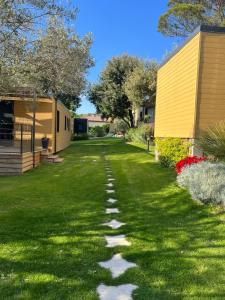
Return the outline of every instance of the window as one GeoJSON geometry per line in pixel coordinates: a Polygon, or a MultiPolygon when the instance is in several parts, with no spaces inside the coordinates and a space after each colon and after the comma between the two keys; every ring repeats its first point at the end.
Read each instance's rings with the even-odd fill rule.
{"type": "Polygon", "coordinates": [[[59,132],[60,128],[60,113],[57,109],[57,132],[59,132]]]}
{"type": "Polygon", "coordinates": [[[68,117],[67,120],[67,127],[68,131],[70,131],[71,125],[70,121],[71,123],[71,121],[68,117]]]}
{"type": "Polygon", "coordinates": [[[65,115],[64,122],[64,129],[67,130],[67,117],[65,115]]]}

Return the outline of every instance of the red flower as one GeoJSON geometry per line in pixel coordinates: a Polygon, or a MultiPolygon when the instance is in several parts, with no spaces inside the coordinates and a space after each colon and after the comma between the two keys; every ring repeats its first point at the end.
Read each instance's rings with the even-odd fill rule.
{"type": "Polygon", "coordinates": [[[181,173],[183,168],[187,166],[191,166],[190,165],[198,163],[206,160],[208,158],[204,157],[200,157],[195,156],[191,157],[186,157],[186,158],[179,161],[176,165],[176,170],[177,174],[180,174],[181,173]]]}

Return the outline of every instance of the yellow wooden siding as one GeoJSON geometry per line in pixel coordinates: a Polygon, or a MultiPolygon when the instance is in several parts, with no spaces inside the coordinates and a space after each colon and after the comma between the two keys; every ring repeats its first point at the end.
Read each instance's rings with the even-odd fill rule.
{"type": "Polygon", "coordinates": [[[210,126],[222,120],[225,120],[225,34],[217,33],[202,33],[201,63],[199,82],[198,112],[197,125],[197,136],[201,135],[201,132],[205,130],[210,126]]]}
{"type": "Polygon", "coordinates": [[[172,137],[193,138],[196,112],[196,98],[197,84],[199,60],[199,52],[200,34],[198,34],[182,48],[164,65],[158,70],[157,89],[156,109],[155,126],[155,137],[172,137]]]}
{"type": "Polygon", "coordinates": [[[56,152],[60,151],[64,149],[70,145],[71,137],[72,123],[71,118],[71,114],[67,108],[60,102],[57,102],[57,109],[60,113],[60,121],[59,132],[57,132],[56,137],[56,143],[57,147],[56,148],[56,152]],[[67,127],[65,130],[65,117],[67,117],[70,121],[70,131],[67,127]]]}
{"type": "MultiPolygon", "coordinates": [[[[36,111],[36,118],[35,137],[36,147],[41,147],[41,139],[46,135],[49,139],[49,148],[52,149],[53,133],[52,120],[53,114],[52,109],[53,105],[53,101],[48,101],[50,102],[40,102],[37,104],[36,111]]],[[[22,101],[14,101],[14,110],[15,122],[20,124],[24,124],[33,125],[33,115],[32,111],[31,102],[29,102],[21,100],[22,101]]],[[[25,131],[24,136],[25,139],[30,139],[31,135],[25,131]]]]}

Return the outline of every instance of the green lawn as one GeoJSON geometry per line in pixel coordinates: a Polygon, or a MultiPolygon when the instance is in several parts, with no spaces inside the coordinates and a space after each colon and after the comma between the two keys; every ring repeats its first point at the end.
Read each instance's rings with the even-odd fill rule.
{"type": "Polygon", "coordinates": [[[101,283],[112,285],[131,283],[140,286],[133,294],[135,300],[163,299],[167,300],[186,299],[225,299],[225,222],[224,213],[194,203],[188,194],[176,186],[174,171],[161,168],[145,150],[133,145],[126,145],[120,140],[106,139],[102,140],[76,142],[61,155],[65,157],[63,164],[42,166],[20,177],[0,178],[0,299],[33,299],[55,300],[59,299],[90,300],[97,300],[96,287],[101,283]],[[115,232],[126,234],[132,243],[132,247],[105,248],[104,234],[116,233],[100,224],[111,219],[105,215],[106,202],[107,196],[105,191],[106,177],[103,164],[103,150],[110,162],[116,182],[116,197],[120,200],[117,206],[121,211],[121,215],[116,216],[118,220],[128,224],[115,232]],[[113,254],[120,252],[128,260],[137,264],[138,268],[131,269],[117,279],[112,280],[110,273],[98,266],[97,262],[110,259],[113,254]]]}

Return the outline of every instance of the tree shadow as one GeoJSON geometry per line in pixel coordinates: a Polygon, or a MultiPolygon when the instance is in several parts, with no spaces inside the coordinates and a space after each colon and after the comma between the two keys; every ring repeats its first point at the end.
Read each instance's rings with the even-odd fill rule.
{"type": "Polygon", "coordinates": [[[132,145],[126,145],[123,141],[109,139],[75,143],[61,154],[66,158],[62,165],[43,166],[21,177],[0,179],[0,234],[1,238],[0,257],[1,280],[0,289],[3,299],[52,299],[97,300],[96,287],[102,282],[111,285],[130,283],[136,284],[140,287],[134,294],[134,300],[167,299],[225,299],[225,267],[223,263],[225,256],[225,244],[224,213],[216,214],[213,209],[194,203],[186,191],[180,189],[176,186],[174,172],[160,167],[146,151],[132,145]],[[132,247],[119,247],[115,249],[106,249],[103,236],[116,233],[100,224],[110,219],[105,213],[107,195],[105,189],[106,177],[103,166],[105,157],[109,160],[115,179],[116,196],[119,201],[117,206],[122,212],[117,218],[126,223],[116,234],[126,234],[132,243],[132,247]],[[97,262],[106,260],[117,252],[121,252],[126,259],[137,264],[138,268],[131,269],[116,280],[112,280],[110,273],[98,266],[97,262]]]}

